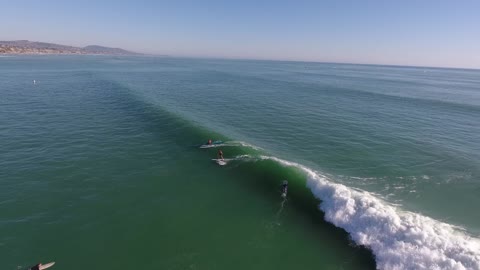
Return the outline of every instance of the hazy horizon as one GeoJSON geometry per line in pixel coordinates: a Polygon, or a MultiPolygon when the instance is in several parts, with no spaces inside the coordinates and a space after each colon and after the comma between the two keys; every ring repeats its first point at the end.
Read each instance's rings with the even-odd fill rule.
{"type": "Polygon", "coordinates": [[[82,47],[89,45],[97,45],[120,48],[142,53],[180,57],[275,60],[366,64],[468,68],[480,69],[480,27],[480,19],[476,14],[480,7],[480,2],[470,1],[457,2],[449,1],[405,1],[401,3],[385,3],[381,1],[340,1],[264,2],[245,1],[241,3],[226,3],[218,0],[200,3],[187,1],[162,2],[144,1],[140,4],[129,1],[108,1],[92,4],[54,0],[47,3],[32,1],[10,2],[2,4],[0,23],[6,26],[0,35],[0,40],[26,40],[82,47]]]}

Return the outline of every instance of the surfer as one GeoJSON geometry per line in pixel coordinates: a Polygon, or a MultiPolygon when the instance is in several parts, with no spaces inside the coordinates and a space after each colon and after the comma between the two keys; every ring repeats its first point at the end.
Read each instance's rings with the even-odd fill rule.
{"type": "Polygon", "coordinates": [[[224,160],[223,153],[221,149],[219,149],[218,152],[217,156],[218,154],[218,159],[224,160]]]}
{"type": "Polygon", "coordinates": [[[288,181],[286,180],[284,180],[282,184],[282,197],[286,197],[287,196],[288,186],[288,181]]]}
{"type": "Polygon", "coordinates": [[[36,265],[31,267],[31,268],[28,269],[30,270],[40,270],[44,269],[43,265],[40,263],[36,264],[36,265]]]}
{"type": "Polygon", "coordinates": [[[36,264],[36,265],[31,267],[31,268],[28,269],[30,270],[37,270],[41,269],[42,264],[40,263],[36,264]]]}
{"type": "Polygon", "coordinates": [[[212,144],[212,140],[210,138],[207,143],[209,145],[211,145],[212,144]]]}
{"type": "Polygon", "coordinates": [[[49,268],[55,264],[55,262],[51,262],[46,264],[39,263],[34,266],[32,266],[32,267],[28,269],[31,270],[43,270],[49,268]]]}

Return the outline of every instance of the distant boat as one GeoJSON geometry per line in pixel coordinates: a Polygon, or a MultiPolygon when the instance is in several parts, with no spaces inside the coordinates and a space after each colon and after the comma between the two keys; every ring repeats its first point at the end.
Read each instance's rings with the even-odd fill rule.
{"type": "Polygon", "coordinates": [[[33,80],[33,84],[35,85],[36,84],[36,80],[33,80]]]}

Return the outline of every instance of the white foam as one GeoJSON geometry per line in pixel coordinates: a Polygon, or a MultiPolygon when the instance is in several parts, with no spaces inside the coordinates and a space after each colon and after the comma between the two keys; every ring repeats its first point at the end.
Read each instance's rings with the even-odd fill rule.
{"type": "Polygon", "coordinates": [[[256,158],[252,157],[253,156],[246,154],[242,154],[244,155],[238,155],[231,159],[234,160],[238,160],[245,161],[250,162],[248,161],[253,161],[257,160],[256,158]]]}
{"type": "Polygon", "coordinates": [[[344,229],[349,233],[353,241],[370,249],[375,256],[378,269],[453,269],[457,270],[466,269],[480,269],[480,239],[471,237],[454,226],[434,220],[416,213],[404,211],[381,200],[369,193],[351,189],[343,185],[328,181],[326,177],[304,166],[273,157],[262,156],[261,158],[273,160],[287,166],[294,166],[306,172],[308,178],[307,185],[316,197],[322,200],[319,207],[325,214],[326,221],[344,229]]]}
{"type": "Polygon", "coordinates": [[[203,145],[202,145],[198,148],[204,149],[213,148],[227,146],[226,144],[205,144],[203,145]]]}
{"type": "Polygon", "coordinates": [[[255,146],[251,144],[241,141],[227,141],[229,142],[225,142],[225,144],[235,146],[241,146],[253,149],[258,151],[263,150],[263,149],[257,146],[255,146]]]}

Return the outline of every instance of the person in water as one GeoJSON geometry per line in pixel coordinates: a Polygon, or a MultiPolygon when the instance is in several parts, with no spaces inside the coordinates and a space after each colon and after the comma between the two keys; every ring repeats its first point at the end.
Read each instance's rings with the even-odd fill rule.
{"type": "Polygon", "coordinates": [[[212,140],[210,138],[207,143],[209,145],[211,145],[212,144],[212,140]]]}
{"type": "Polygon", "coordinates": [[[286,196],[287,195],[288,187],[288,182],[286,179],[284,182],[283,180],[282,187],[282,196],[286,196]]]}
{"type": "Polygon", "coordinates": [[[217,156],[218,154],[218,159],[224,160],[223,153],[221,149],[219,149],[218,152],[217,156]]]}
{"type": "Polygon", "coordinates": [[[39,270],[43,269],[42,265],[43,264],[39,263],[35,265],[28,269],[31,270],[39,270]]]}

